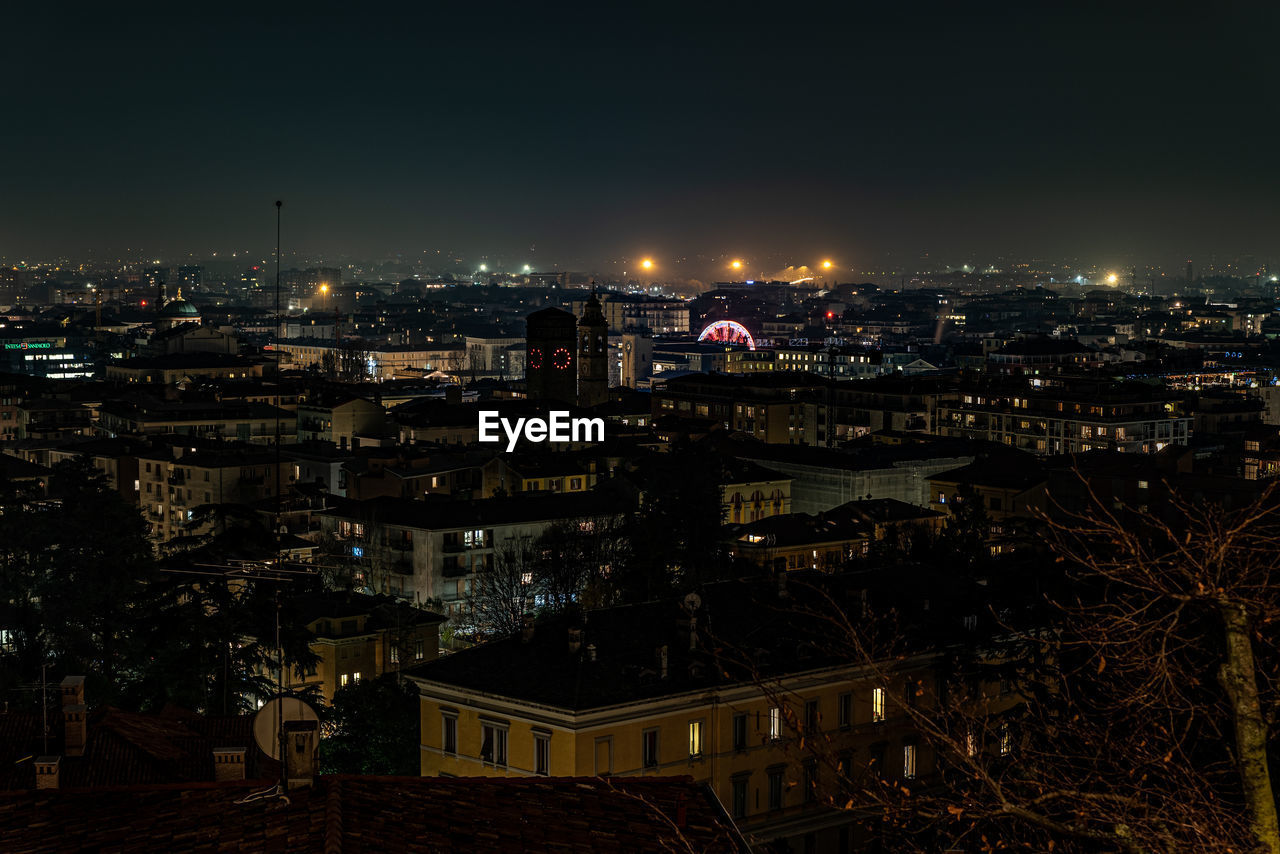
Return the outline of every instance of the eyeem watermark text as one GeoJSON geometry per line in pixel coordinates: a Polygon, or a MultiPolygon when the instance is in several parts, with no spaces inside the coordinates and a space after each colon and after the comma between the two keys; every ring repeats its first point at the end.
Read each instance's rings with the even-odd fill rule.
{"type": "Polygon", "coordinates": [[[499,412],[491,410],[480,410],[479,415],[479,442],[501,442],[505,433],[508,453],[513,451],[521,438],[533,443],[552,442],[604,442],[604,420],[600,418],[571,418],[569,411],[551,411],[547,419],[534,417],[511,420],[500,416],[499,412]]]}

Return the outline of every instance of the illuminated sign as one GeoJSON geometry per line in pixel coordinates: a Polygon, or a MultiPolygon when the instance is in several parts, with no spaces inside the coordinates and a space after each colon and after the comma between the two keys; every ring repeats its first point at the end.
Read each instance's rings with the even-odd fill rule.
{"type": "Polygon", "coordinates": [[[10,350],[43,349],[52,348],[53,344],[47,341],[35,342],[25,342],[10,343],[6,342],[3,349],[10,350]]]}

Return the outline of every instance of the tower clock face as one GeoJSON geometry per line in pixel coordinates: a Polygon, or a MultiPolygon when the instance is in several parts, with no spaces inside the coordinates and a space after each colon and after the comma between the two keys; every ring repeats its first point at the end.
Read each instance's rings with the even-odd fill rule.
{"type": "Polygon", "coordinates": [[[552,354],[551,359],[551,363],[553,367],[559,370],[564,370],[570,367],[571,359],[571,352],[566,348],[558,346],[552,354]]]}
{"type": "Polygon", "coordinates": [[[528,367],[536,370],[542,368],[543,356],[541,348],[534,347],[529,350],[527,361],[528,367]]]}

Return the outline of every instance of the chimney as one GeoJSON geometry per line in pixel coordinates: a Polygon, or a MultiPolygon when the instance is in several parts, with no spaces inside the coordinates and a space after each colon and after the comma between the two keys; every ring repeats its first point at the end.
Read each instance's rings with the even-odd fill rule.
{"type": "Polygon", "coordinates": [[[83,755],[87,741],[87,709],[85,702],[84,676],[65,677],[60,684],[64,730],[64,751],[67,756],[76,757],[83,755]]]}
{"type": "Polygon", "coordinates": [[[311,785],[314,780],[316,769],[315,757],[318,735],[318,722],[314,720],[286,721],[283,725],[285,736],[285,765],[287,788],[293,788],[311,785]]]}
{"type": "Polygon", "coordinates": [[[576,655],[582,647],[582,628],[574,626],[568,629],[569,642],[568,646],[570,655],[576,655]]]}
{"type": "Polygon", "coordinates": [[[525,613],[522,618],[521,638],[523,643],[528,643],[532,641],[535,631],[535,619],[533,613],[525,613]]]}
{"type": "Polygon", "coordinates": [[[36,790],[59,789],[60,762],[61,756],[42,756],[35,759],[36,779],[36,790]]]}
{"type": "Polygon", "coordinates": [[[214,777],[214,782],[235,781],[243,781],[246,777],[245,761],[246,757],[246,749],[242,747],[228,747],[213,749],[214,777]]]}

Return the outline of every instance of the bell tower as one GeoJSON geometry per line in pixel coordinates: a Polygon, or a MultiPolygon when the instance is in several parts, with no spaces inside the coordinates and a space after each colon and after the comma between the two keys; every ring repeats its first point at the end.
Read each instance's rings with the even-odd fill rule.
{"type": "Polygon", "coordinates": [[[608,325],[599,299],[593,287],[592,295],[585,305],[577,330],[578,370],[578,405],[585,407],[592,407],[608,402],[608,325]]]}

